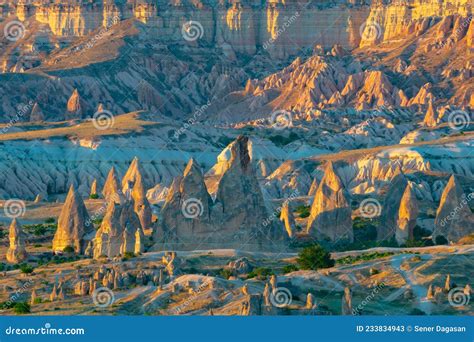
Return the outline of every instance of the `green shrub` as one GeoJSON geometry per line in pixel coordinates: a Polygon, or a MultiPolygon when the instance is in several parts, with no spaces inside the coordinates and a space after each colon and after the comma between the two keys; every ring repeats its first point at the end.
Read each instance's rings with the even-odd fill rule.
{"type": "Polygon", "coordinates": [[[34,269],[31,265],[24,263],[20,265],[20,268],[19,266],[21,272],[25,274],[29,274],[33,272],[34,270],[34,269]]]}
{"type": "Polygon", "coordinates": [[[307,270],[317,270],[317,269],[333,267],[335,262],[331,257],[330,253],[328,252],[322,247],[316,244],[305,248],[298,254],[297,263],[300,269],[307,270]]]}
{"type": "Polygon", "coordinates": [[[65,253],[74,253],[75,250],[74,249],[72,246],[66,246],[63,251],[65,253]]]}
{"type": "Polygon", "coordinates": [[[285,274],[297,271],[299,270],[297,266],[292,264],[288,264],[290,265],[285,265],[282,270],[284,274],[285,274]]]}
{"type": "Polygon", "coordinates": [[[98,199],[99,197],[99,195],[97,194],[92,194],[88,197],[91,199],[98,199]]]}
{"type": "Polygon", "coordinates": [[[442,235],[438,235],[435,239],[435,244],[438,245],[446,245],[448,244],[448,240],[443,236],[442,235]]]}
{"type": "Polygon", "coordinates": [[[295,210],[296,212],[300,218],[305,218],[310,216],[310,206],[302,205],[301,205],[297,207],[296,208],[295,210]]]}
{"type": "Polygon", "coordinates": [[[14,305],[14,312],[17,314],[23,314],[30,313],[30,305],[26,302],[19,302],[14,305]]]}
{"type": "Polygon", "coordinates": [[[55,219],[56,218],[50,217],[46,219],[45,222],[46,224],[50,224],[55,223],[55,219]]]}
{"type": "Polygon", "coordinates": [[[262,267],[258,267],[248,274],[248,279],[257,277],[260,280],[264,280],[269,276],[273,275],[274,273],[270,268],[262,267]]]}
{"type": "Polygon", "coordinates": [[[229,269],[222,269],[219,273],[221,277],[225,278],[223,279],[228,279],[233,275],[231,270],[229,269]]]}

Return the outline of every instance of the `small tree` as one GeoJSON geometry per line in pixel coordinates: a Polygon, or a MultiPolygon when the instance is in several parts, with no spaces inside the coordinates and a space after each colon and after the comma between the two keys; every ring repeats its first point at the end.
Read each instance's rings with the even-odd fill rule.
{"type": "Polygon", "coordinates": [[[33,272],[34,270],[34,269],[31,265],[24,263],[20,265],[20,271],[25,274],[29,274],[33,272]]]}
{"type": "Polygon", "coordinates": [[[28,303],[24,302],[19,302],[14,305],[14,312],[17,314],[25,314],[30,313],[30,306],[28,303]]]}
{"type": "Polygon", "coordinates": [[[335,262],[331,257],[330,253],[325,250],[324,248],[316,244],[305,248],[298,254],[297,263],[300,269],[307,270],[317,270],[317,269],[333,267],[335,262]]]}

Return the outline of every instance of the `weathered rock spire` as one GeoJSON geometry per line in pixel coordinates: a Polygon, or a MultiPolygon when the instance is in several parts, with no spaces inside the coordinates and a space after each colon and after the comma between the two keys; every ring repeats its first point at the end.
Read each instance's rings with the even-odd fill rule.
{"type": "Polygon", "coordinates": [[[413,238],[413,232],[416,222],[419,210],[418,207],[418,202],[410,184],[406,187],[399,206],[398,218],[398,222],[396,230],[396,239],[398,244],[401,245],[407,242],[408,240],[413,238]]]}
{"type": "Polygon", "coordinates": [[[112,201],[116,203],[122,203],[123,199],[123,195],[121,191],[120,189],[119,191],[119,182],[114,167],[112,167],[109,172],[104,185],[102,193],[104,197],[107,202],[111,202],[112,201]]]}
{"type": "Polygon", "coordinates": [[[349,196],[341,181],[335,172],[331,161],[326,167],[324,176],[318,188],[311,207],[311,211],[306,230],[310,234],[320,240],[328,240],[332,242],[353,242],[353,236],[351,210],[349,196]]]}
{"type": "Polygon", "coordinates": [[[87,244],[87,240],[91,240],[92,236],[88,236],[93,232],[93,225],[90,219],[83,201],[79,194],[76,191],[73,185],[71,185],[60,215],[58,219],[58,226],[53,241],[53,251],[62,251],[67,247],[72,247],[76,253],[83,253],[87,244]]]}
{"type": "Polygon", "coordinates": [[[23,231],[21,226],[15,218],[14,218],[10,225],[9,232],[9,241],[10,245],[7,253],[6,258],[9,263],[18,263],[24,260],[28,257],[25,247],[25,235],[23,231]]]}

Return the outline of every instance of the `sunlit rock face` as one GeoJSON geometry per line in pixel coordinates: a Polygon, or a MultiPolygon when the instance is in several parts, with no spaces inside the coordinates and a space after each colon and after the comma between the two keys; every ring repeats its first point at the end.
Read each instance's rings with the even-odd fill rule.
{"type": "Polygon", "coordinates": [[[72,248],[74,252],[79,254],[84,253],[88,241],[92,240],[93,229],[93,225],[90,219],[83,201],[78,193],[73,186],[71,186],[58,219],[58,227],[54,236],[52,249],[55,251],[62,251],[68,247],[72,248]]]}

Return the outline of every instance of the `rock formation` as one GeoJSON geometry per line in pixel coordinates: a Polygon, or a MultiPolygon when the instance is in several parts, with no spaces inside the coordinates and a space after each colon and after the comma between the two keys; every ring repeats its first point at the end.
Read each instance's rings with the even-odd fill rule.
{"type": "MultiPolygon", "coordinates": [[[[96,233],[94,241],[94,258],[98,258],[102,256],[106,256],[110,258],[123,254],[127,252],[135,253],[137,241],[137,230],[141,231],[140,221],[133,209],[133,205],[130,201],[126,201],[122,204],[118,204],[112,201],[108,204],[106,213],[99,228],[96,233]]],[[[142,233],[138,233],[140,250],[142,249],[142,241],[143,237],[142,233]]]]}
{"type": "Polygon", "coordinates": [[[109,172],[104,185],[102,193],[106,201],[109,202],[113,201],[120,204],[123,200],[123,195],[120,189],[119,188],[119,182],[114,167],[112,167],[109,172]]]}
{"type": "Polygon", "coordinates": [[[31,293],[30,300],[30,306],[32,306],[36,304],[35,302],[37,297],[36,291],[34,288],[31,293]]]}
{"type": "Polygon", "coordinates": [[[342,315],[351,315],[353,314],[352,307],[352,294],[350,288],[346,287],[344,290],[344,293],[342,299],[342,315]]]}
{"type": "Polygon", "coordinates": [[[15,218],[14,218],[10,225],[9,232],[9,248],[6,255],[7,262],[12,263],[19,263],[26,259],[28,255],[25,248],[25,235],[23,231],[21,226],[15,218]]]}
{"type": "Polygon", "coordinates": [[[143,172],[140,164],[138,158],[134,158],[122,181],[122,192],[128,197],[129,195],[133,199],[134,209],[140,220],[142,229],[145,230],[151,227],[151,208],[147,198],[146,197],[146,191],[143,178],[143,172]]]}
{"type": "Polygon", "coordinates": [[[449,292],[450,291],[452,287],[451,278],[449,274],[448,274],[445,281],[444,291],[447,292],[449,292]]]}
{"type": "Polygon", "coordinates": [[[94,179],[91,185],[90,193],[90,197],[96,197],[97,195],[97,181],[98,180],[94,179]]]}
{"type": "Polygon", "coordinates": [[[316,306],[315,300],[313,295],[310,293],[308,293],[306,299],[306,303],[305,308],[309,310],[314,309],[316,306]]]}
{"type": "Polygon", "coordinates": [[[407,242],[408,240],[413,238],[413,230],[416,225],[416,222],[419,210],[418,207],[418,203],[415,195],[410,185],[407,185],[403,194],[399,207],[399,209],[395,236],[398,244],[401,245],[407,242]]]}
{"type": "Polygon", "coordinates": [[[435,108],[434,107],[432,99],[431,101],[430,99],[427,111],[423,121],[424,126],[431,127],[435,127],[437,124],[438,115],[435,108]]]}
{"type": "Polygon", "coordinates": [[[280,221],[282,221],[284,225],[289,238],[293,238],[295,234],[296,229],[295,220],[292,212],[290,208],[289,207],[289,201],[284,201],[284,202],[281,209],[280,217],[280,221]]]}
{"type": "Polygon", "coordinates": [[[175,178],[170,188],[164,205],[159,215],[159,228],[154,236],[159,243],[155,248],[159,248],[160,243],[186,244],[186,248],[209,245],[241,247],[243,243],[258,248],[264,239],[271,239],[275,244],[285,240],[284,228],[276,228],[272,222],[267,222],[267,211],[263,196],[254,169],[250,164],[248,145],[248,138],[242,136],[230,145],[228,162],[220,169],[215,202],[209,195],[200,166],[194,160],[190,160],[182,176],[175,178]]]}
{"type": "Polygon", "coordinates": [[[318,188],[318,183],[316,178],[314,178],[311,184],[308,194],[308,196],[313,197],[315,196],[318,188]]]}
{"type": "Polygon", "coordinates": [[[319,186],[313,201],[309,218],[306,230],[308,234],[312,235],[320,241],[325,241],[333,243],[345,243],[353,241],[353,236],[350,201],[348,193],[345,189],[341,181],[335,172],[331,161],[326,167],[324,176],[319,186]]]}
{"type": "Polygon", "coordinates": [[[62,251],[67,247],[72,247],[76,253],[84,253],[88,241],[92,239],[94,230],[94,228],[82,199],[76,191],[73,185],[71,185],[64,204],[58,219],[58,227],[54,236],[52,248],[54,252],[58,251],[62,251]]]}
{"type": "Polygon", "coordinates": [[[436,214],[435,227],[432,235],[434,242],[439,235],[451,242],[457,242],[463,237],[473,233],[474,231],[474,216],[470,209],[470,205],[472,205],[473,194],[465,195],[465,194],[456,175],[452,175],[449,180],[442,194],[439,207],[436,214]]]}
{"type": "Polygon", "coordinates": [[[408,182],[404,174],[399,169],[393,177],[385,197],[384,203],[381,210],[380,220],[380,224],[377,229],[377,241],[389,240],[394,237],[397,227],[398,216],[400,209],[401,200],[408,185],[408,182]]]}
{"type": "Polygon", "coordinates": [[[67,108],[68,118],[81,118],[84,114],[84,103],[77,89],[74,89],[74,90],[72,94],[67,103],[67,108]]]}
{"type": "Polygon", "coordinates": [[[43,113],[38,103],[36,102],[35,102],[30,113],[30,121],[33,122],[43,121],[45,118],[43,113]]]}

